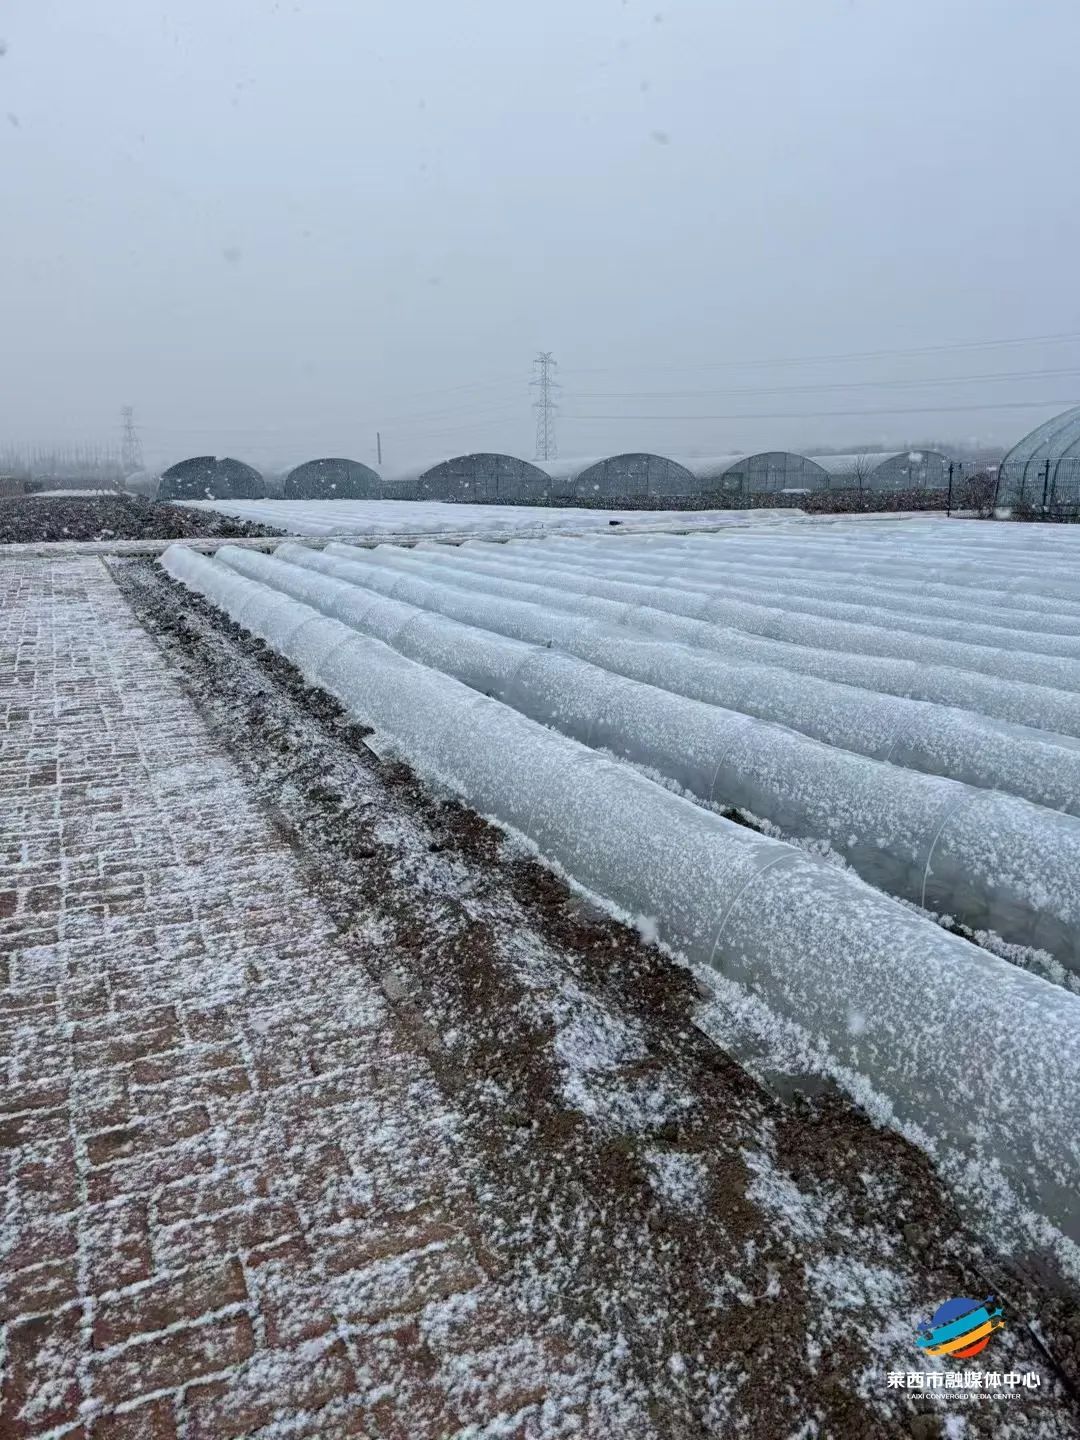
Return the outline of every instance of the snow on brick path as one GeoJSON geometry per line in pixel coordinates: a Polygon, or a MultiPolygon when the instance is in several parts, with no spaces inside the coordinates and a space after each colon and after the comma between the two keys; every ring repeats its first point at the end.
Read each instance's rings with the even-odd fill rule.
{"type": "Polygon", "coordinates": [[[557,1393],[573,1355],[549,1356],[506,1318],[503,1298],[470,1231],[456,1123],[422,1057],[404,1048],[368,975],[338,947],[283,842],[263,818],[97,560],[8,564],[0,574],[0,716],[7,716],[0,759],[8,803],[0,821],[0,1092],[0,1177],[5,1187],[0,1249],[0,1323],[7,1323],[0,1434],[231,1437],[273,1424],[275,1434],[398,1434],[389,1386],[411,1382],[416,1437],[457,1428],[443,1408],[476,1347],[489,1346],[494,1382],[455,1396],[455,1416],[482,1425],[557,1393]],[[450,1312],[418,1343],[414,1324],[424,1305],[448,1300],[450,1312]]]}

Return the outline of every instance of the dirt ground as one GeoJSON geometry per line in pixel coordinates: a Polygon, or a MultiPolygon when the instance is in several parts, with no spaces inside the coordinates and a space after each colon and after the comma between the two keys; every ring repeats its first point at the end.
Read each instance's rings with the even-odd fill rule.
{"type": "Polygon", "coordinates": [[[275,535],[273,528],[233,519],[217,512],[205,512],[150,500],[139,495],[116,495],[85,496],[25,496],[0,498],[0,544],[138,539],[241,538],[275,535]]]}
{"type": "Polygon", "coordinates": [[[1032,1263],[1005,1265],[970,1237],[923,1155],[834,1096],[778,1098],[764,1091],[693,1026],[699,995],[689,975],[579,897],[490,825],[423,786],[406,768],[374,753],[364,732],[288,665],[145,560],[112,560],[109,569],[294,850],[343,939],[379,934],[393,947],[394,967],[378,977],[399,1026],[426,1054],[485,1163],[473,1182],[493,1266],[523,1284],[554,1328],[595,1349],[597,1365],[640,1394],[657,1436],[789,1436],[1080,1435],[1080,1309],[1032,1263]],[[992,1364],[1041,1374],[1039,1390],[1005,1403],[949,1403],[886,1386],[886,1371],[924,1368],[911,1338],[914,1321],[952,1295],[1004,1296],[1009,1321],[992,1364]]]}

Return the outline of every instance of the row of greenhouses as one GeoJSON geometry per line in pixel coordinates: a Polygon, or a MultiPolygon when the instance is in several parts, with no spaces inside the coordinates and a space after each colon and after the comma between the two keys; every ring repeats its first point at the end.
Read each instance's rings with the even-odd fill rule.
{"type": "Polygon", "coordinates": [[[261,472],[237,458],[208,456],[190,457],[155,475],[146,472],[129,478],[129,488],[164,499],[191,500],[212,498],[361,499],[442,500],[490,503],[556,503],[563,500],[698,497],[713,496],[725,500],[769,492],[803,493],[833,489],[861,489],[882,491],[946,489],[949,479],[949,458],[936,451],[809,457],[780,450],[750,455],[679,460],[643,451],[587,460],[532,462],[496,452],[469,453],[387,476],[360,462],[342,457],[319,457],[285,472],[261,472]]]}
{"type": "MultiPolygon", "coordinates": [[[[129,478],[130,489],[173,500],[284,498],[302,500],[363,499],[438,500],[480,503],[552,504],[567,502],[714,497],[720,505],[761,494],[797,495],[831,490],[880,492],[947,491],[970,475],[972,467],[933,449],[808,456],[781,450],[678,459],[647,452],[629,452],[601,458],[531,462],[503,453],[475,452],[385,475],[361,462],[343,457],[319,457],[285,471],[263,473],[238,459],[209,456],[189,457],[157,474],[146,472],[129,478]]],[[[1080,502],[1080,406],[1036,428],[1009,452],[995,476],[995,496],[999,504],[1027,503],[1036,508],[1080,502]]]]}

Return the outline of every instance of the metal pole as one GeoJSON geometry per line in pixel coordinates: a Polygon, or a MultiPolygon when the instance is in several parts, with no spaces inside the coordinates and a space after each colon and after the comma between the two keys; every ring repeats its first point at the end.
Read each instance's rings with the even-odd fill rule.
{"type": "Polygon", "coordinates": [[[953,486],[954,462],[950,461],[948,476],[947,517],[951,517],[953,486]]]}
{"type": "Polygon", "coordinates": [[[377,463],[381,468],[382,462],[381,436],[380,432],[377,432],[377,463]]]}
{"type": "Polygon", "coordinates": [[[1048,458],[1044,464],[1044,481],[1042,503],[1042,511],[1045,517],[1047,507],[1047,494],[1049,482],[1050,462],[1048,458]]]}

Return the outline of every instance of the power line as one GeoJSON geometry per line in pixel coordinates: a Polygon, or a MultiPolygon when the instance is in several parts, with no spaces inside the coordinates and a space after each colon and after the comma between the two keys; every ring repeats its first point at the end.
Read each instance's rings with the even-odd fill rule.
{"type": "Polygon", "coordinates": [[[541,460],[550,460],[558,457],[554,423],[555,406],[553,397],[556,387],[552,374],[557,364],[551,352],[539,352],[534,362],[537,376],[529,383],[539,390],[539,399],[534,405],[537,414],[536,431],[535,458],[541,460]]]}
{"type": "Polygon", "coordinates": [[[1080,332],[1063,332],[1057,334],[938,344],[927,346],[878,350],[752,360],[742,359],[687,366],[660,366],[646,365],[574,369],[562,372],[570,375],[614,373],[629,371],[654,370],[664,372],[679,372],[721,369],[850,362],[1027,345],[1073,342],[1080,340],[1080,332]]]}
{"type": "Polygon", "coordinates": [[[830,390],[889,389],[913,389],[976,383],[1024,380],[1080,375],[1080,366],[1055,369],[988,373],[951,377],[938,377],[846,382],[822,382],[818,384],[774,387],[744,387],[728,390],[672,392],[576,392],[575,399],[676,399],[814,393],[830,390]]]}
{"type": "Polygon", "coordinates": [[[982,405],[977,404],[940,407],[924,406],[894,408],[889,407],[853,410],[832,410],[824,411],[736,413],[703,415],[614,415],[610,414],[564,415],[565,419],[572,421],[602,421],[639,422],[671,421],[678,422],[709,421],[809,420],[825,418],[889,415],[911,415],[984,412],[988,411],[1049,408],[1054,409],[1067,408],[1076,403],[1073,399],[1011,402],[982,405]]]}

